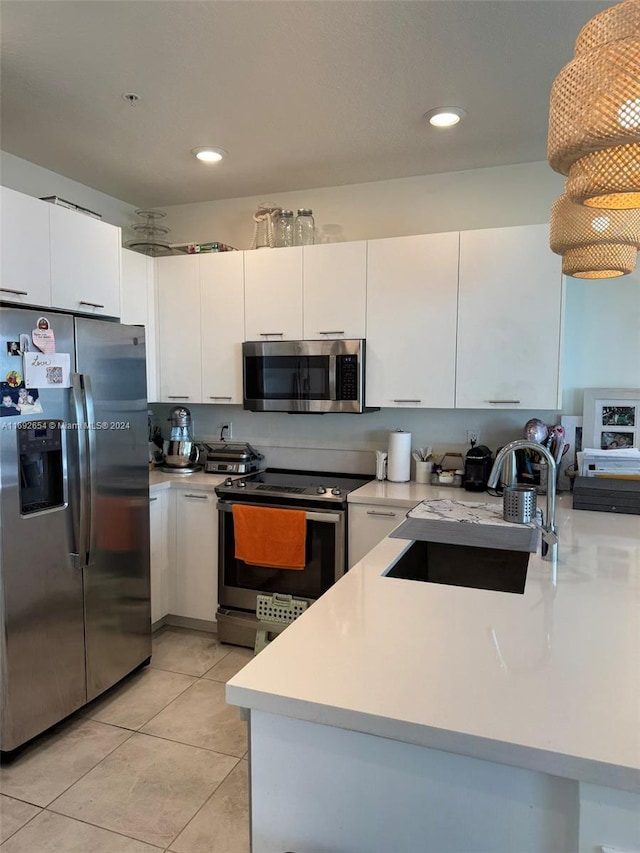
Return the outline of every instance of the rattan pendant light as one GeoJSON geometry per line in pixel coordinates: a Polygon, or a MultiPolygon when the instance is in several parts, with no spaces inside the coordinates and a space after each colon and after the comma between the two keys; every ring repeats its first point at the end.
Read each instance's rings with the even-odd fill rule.
{"type": "Polygon", "coordinates": [[[640,241],[640,210],[616,210],[591,208],[575,204],[565,194],[554,202],[551,213],[550,236],[550,249],[563,257],[562,270],[564,274],[578,278],[594,279],[613,278],[631,273],[635,268],[640,241]]]}
{"type": "Polygon", "coordinates": [[[582,28],[576,41],[574,59],[563,68],[553,84],[550,102],[548,157],[552,169],[568,176],[565,193],[574,202],[600,208],[621,209],[640,208],[640,0],[627,0],[598,14],[582,28]]]}

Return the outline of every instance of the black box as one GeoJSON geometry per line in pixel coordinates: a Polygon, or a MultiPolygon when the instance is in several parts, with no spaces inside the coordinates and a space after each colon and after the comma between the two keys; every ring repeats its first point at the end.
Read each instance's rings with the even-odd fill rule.
{"type": "Polygon", "coordinates": [[[573,509],[630,514],[640,514],[640,480],[594,477],[576,477],[573,492],[573,509]]]}

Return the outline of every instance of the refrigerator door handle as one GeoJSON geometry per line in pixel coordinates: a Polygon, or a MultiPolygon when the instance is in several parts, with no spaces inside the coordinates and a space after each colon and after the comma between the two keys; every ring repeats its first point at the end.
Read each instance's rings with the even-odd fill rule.
{"type": "Polygon", "coordinates": [[[84,394],[87,428],[88,462],[88,486],[87,491],[88,495],[87,542],[87,565],[91,565],[94,560],[96,540],[96,522],[97,485],[96,468],[97,461],[96,448],[96,437],[95,432],[97,425],[95,419],[95,408],[90,376],[85,374],[83,378],[84,394]]]}
{"type": "Polygon", "coordinates": [[[71,398],[75,421],[76,444],[78,457],[78,493],[79,497],[78,506],[78,512],[73,514],[74,536],[76,552],[72,554],[76,562],[77,567],[81,568],[86,564],[88,545],[87,541],[88,505],[86,493],[88,480],[88,465],[86,439],[86,425],[83,401],[82,378],[80,374],[71,373],[71,398]]]}

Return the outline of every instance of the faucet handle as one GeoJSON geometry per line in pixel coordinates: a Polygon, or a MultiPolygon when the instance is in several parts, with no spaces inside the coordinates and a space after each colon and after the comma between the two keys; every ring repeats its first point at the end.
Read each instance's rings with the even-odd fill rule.
{"type": "Polygon", "coordinates": [[[541,528],[542,536],[547,545],[554,545],[558,543],[558,536],[555,530],[551,528],[545,528],[541,528]]]}

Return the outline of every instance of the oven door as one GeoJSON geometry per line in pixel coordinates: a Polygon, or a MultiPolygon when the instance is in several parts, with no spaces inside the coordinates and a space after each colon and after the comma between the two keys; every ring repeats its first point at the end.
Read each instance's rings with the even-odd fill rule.
{"type": "MultiPolygon", "coordinates": [[[[232,504],[219,501],[219,607],[224,608],[238,608],[256,613],[257,594],[287,594],[310,601],[317,600],[345,571],[345,511],[341,509],[306,509],[306,564],[303,570],[292,570],[250,565],[235,557],[235,546],[232,504]]],[[[298,510],[304,507],[287,505],[278,507],[298,510]]],[[[269,503],[252,505],[269,507],[269,503]]]]}

